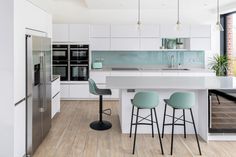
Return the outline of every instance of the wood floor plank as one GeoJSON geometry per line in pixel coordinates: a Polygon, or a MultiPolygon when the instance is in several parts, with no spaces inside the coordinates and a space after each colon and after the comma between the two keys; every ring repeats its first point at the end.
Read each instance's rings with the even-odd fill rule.
{"type": "MultiPolygon", "coordinates": [[[[162,156],[158,136],[157,134],[153,139],[150,134],[141,134],[137,135],[136,151],[134,156],[132,153],[133,135],[130,139],[128,134],[121,134],[121,131],[117,109],[118,105],[118,101],[104,101],[104,109],[108,108],[112,109],[112,116],[104,116],[104,119],[110,121],[113,125],[111,129],[106,131],[94,131],[89,126],[90,123],[98,119],[98,101],[61,101],[61,112],[55,116],[52,122],[52,127],[48,135],[35,153],[33,157],[158,157],[162,156]]],[[[236,153],[236,142],[212,142],[206,143],[200,139],[201,148],[203,153],[202,157],[234,157],[236,153]]],[[[174,135],[174,150],[173,157],[198,157],[199,155],[198,149],[195,137],[194,135],[188,135],[185,140],[182,135],[174,135]]],[[[165,154],[164,157],[170,157],[170,142],[171,140],[170,135],[165,135],[162,140],[165,154]]]]}

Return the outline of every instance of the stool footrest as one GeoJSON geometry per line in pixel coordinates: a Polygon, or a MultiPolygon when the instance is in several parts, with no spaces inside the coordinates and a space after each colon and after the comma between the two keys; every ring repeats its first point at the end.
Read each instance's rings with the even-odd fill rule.
{"type": "Polygon", "coordinates": [[[110,116],[111,116],[111,109],[105,109],[104,111],[103,109],[103,114],[110,116]]]}

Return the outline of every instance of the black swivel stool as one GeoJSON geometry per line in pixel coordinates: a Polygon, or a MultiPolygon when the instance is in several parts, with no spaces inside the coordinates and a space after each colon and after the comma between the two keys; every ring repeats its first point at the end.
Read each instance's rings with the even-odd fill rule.
{"type": "Polygon", "coordinates": [[[104,121],[102,115],[105,114],[107,115],[111,115],[111,109],[109,109],[103,110],[103,95],[111,95],[112,93],[110,89],[101,89],[97,88],[96,84],[93,79],[88,79],[89,83],[89,89],[90,93],[95,95],[99,95],[99,120],[97,121],[92,122],[90,125],[91,128],[95,130],[107,130],[111,128],[112,126],[112,124],[110,122],[106,121],[104,121]],[[108,111],[109,113],[105,112],[108,111]]]}

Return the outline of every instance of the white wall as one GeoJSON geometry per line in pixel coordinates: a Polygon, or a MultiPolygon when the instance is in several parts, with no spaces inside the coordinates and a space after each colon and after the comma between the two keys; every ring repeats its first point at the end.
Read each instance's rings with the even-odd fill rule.
{"type": "Polygon", "coordinates": [[[13,146],[13,141],[14,135],[13,131],[14,127],[14,117],[13,86],[13,74],[14,66],[13,68],[14,62],[13,64],[14,41],[13,37],[14,37],[13,19],[14,15],[13,13],[14,7],[14,0],[1,0],[0,3],[0,19],[2,19],[0,23],[0,54],[1,58],[0,67],[0,71],[1,75],[0,80],[0,101],[1,99],[0,108],[0,141],[1,139],[0,146],[0,156],[3,157],[13,157],[13,151],[14,153],[13,146]]]}

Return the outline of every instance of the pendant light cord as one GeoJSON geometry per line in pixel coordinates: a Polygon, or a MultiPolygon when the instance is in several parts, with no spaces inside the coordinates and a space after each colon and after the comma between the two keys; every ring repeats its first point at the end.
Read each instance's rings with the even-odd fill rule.
{"type": "Polygon", "coordinates": [[[139,25],[141,23],[140,18],[141,18],[141,14],[140,11],[141,13],[140,1],[141,0],[138,0],[138,23],[139,25]]]}
{"type": "Polygon", "coordinates": [[[217,0],[217,22],[219,22],[220,18],[219,3],[219,0],[217,0]]]}
{"type": "Polygon", "coordinates": [[[180,7],[179,0],[178,1],[178,11],[177,15],[178,17],[177,16],[178,20],[177,22],[179,23],[180,21],[180,7]]]}

